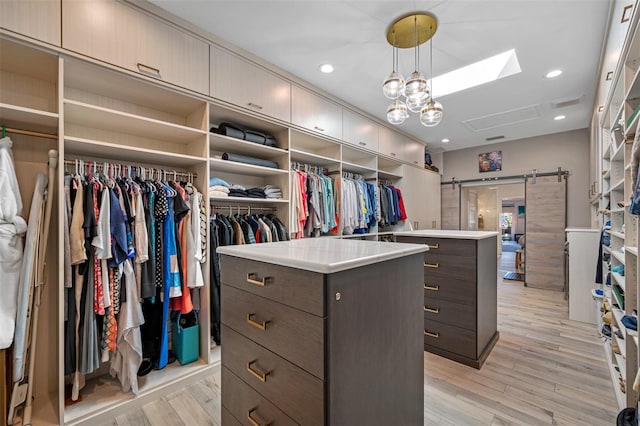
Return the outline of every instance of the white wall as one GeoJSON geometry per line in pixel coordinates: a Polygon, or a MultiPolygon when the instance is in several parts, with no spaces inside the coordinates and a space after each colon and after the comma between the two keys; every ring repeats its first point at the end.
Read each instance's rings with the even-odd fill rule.
{"type": "Polygon", "coordinates": [[[587,129],[572,131],[465,149],[445,152],[443,156],[443,182],[449,181],[454,177],[458,180],[507,176],[529,173],[535,168],[539,173],[546,172],[554,172],[558,166],[571,172],[568,182],[568,226],[579,227],[587,227],[591,226],[589,196],[589,134],[587,129]],[[478,168],[478,154],[497,150],[502,150],[502,171],[497,172],[479,173],[478,168]]]}

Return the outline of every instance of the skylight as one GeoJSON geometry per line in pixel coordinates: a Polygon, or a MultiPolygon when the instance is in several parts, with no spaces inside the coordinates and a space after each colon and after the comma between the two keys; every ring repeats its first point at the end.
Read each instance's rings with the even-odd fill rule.
{"type": "Polygon", "coordinates": [[[519,73],[521,70],[516,54],[515,49],[510,50],[491,57],[438,76],[433,79],[433,98],[437,98],[484,84],[519,73]]]}

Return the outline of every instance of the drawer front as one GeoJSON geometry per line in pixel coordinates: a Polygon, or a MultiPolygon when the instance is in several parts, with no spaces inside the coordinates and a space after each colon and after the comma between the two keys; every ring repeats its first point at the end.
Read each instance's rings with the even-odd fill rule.
{"type": "Polygon", "coordinates": [[[324,278],[322,274],[255,261],[222,255],[221,260],[221,282],[234,287],[295,308],[320,316],[324,316],[324,278]]]}
{"type": "Polygon", "coordinates": [[[224,284],[221,288],[221,320],[223,324],[314,375],[324,380],[324,319],[252,294],[224,284]]]}
{"type": "Polygon", "coordinates": [[[427,346],[432,346],[476,360],[476,336],[475,332],[436,321],[424,319],[424,339],[425,349],[428,349],[427,346]]]}
{"type": "Polygon", "coordinates": [[[297,424],[281,410],[267,400],[227,369],[223,367],[221,372],[223,393],[222,391],[222,405],[233,417],[245,425],[250,425],[254,424],[276,426],[292,426],[297,424]]]}
{"type": "Polygon", "coordinates": [[[226,426],[242,426],[242,425],[226,408],[222,407],[221,412],[221,420],[223,421],[220,423],[226,426]]]}
{"type": "Polygon", "coordinates": [[[429,245],[429,251],[425,252],[425,255],[439,255],[455,259],[461,256],[475,258],[476,240],[471,240],[448,238],[422,237],[396,236],[396,242],[422,244],[429,245]]]}
{"type": "Polygon", "coordinates": [[[436,321],[463,328],[475,332],[477,327],[476,306],[468,304],[462,304],[445,300],[437,299],[429,297],[425,293],[424,308],[424,319],[436,321]]]}
{"type": "Polygon", "coordinates": [[[424,277],[424,291],[425,301],[430,299],[441,300],[445,300],[468,305],[475,305],[477,300],[475,274],[471,276],[460,277],[453,273],[448,275],[439,271],[435,273],[425,268],[424,277]]]}
{"type": "Polygon", "coordinates": [[[324,425],[324,412],[323,408],[324,394],[324,382],[232,330],[223,326],[222,331],[224,342],[222,346],[222,363],[246,383],[300,424],[307,425],[324,425]]]}

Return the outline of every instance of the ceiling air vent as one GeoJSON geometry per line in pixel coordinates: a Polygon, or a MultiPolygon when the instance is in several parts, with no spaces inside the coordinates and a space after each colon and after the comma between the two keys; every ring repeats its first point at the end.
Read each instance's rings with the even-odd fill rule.
{"type": "Polygon", "coordinates": [[[485,116],[470,119],[462,122],[472,130],[477,132],[496,128],[498,127],[510,125],[540,118],[540,114],[538,110],[538,105],[528,106],[485,116]]]}
{"type": "Polygon", "coordinates": [[[579,104],[581,102],[582,96],[577,98],[566,99],[551,101],[551,104],[552,108],[557,109],[568,107],[570,106],[579,104]]]}
{"type": "Polygon", "coordinates": [[[488,142],[494,141],[497,140],[503,139],[506,137],[503,135],[499,135],[501,136],[495,136],[489,137],[485,139],[488,142]]]}

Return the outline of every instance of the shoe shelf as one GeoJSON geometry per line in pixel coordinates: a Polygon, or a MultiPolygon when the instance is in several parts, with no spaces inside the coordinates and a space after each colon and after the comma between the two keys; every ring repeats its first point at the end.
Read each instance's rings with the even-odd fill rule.
{"type": "Polygon", "coordinates": [[[611,231],[610,234],[612,236],[622,239],[624,239],[624,234],[620,232],[615,231],[611,231]]]}
{"type": "Polygon", "coordinates": [[[611,271],[611,275],[612,275],[616,283],[624,290],[625,288],[625,277],[616,272],[611,271]]]}
{"type": "Polygon", "coordinates": [[[611,251],[610,247],[606,246],[603,246],[603,250],[605,253],[609,253],[610,255],[611,251]]]}
{"type": "Polygon", "coordinates": [[[607,340],[604,344],[605,349],[605,353],[607,358],[607,363],[609,367],[614,389],[617,402],[620,409],[626,407],[626,401],[625,394],[622,392],[619,381],[622,376],[618,370],[616,370],[617,365],[614,356],[611,346],[607,340]]]}
{"type": "Polygon", "coordinates": [[[623,177],[622,179],[621,179],[611,187],[611,191],[623,191],[624,189],[624,183],[625,181],[623,177]]]}
{"type": "Polygon", "coordinates": [[[614,213],[623,213],[624,211],[624,207],[616,207],[609,210],[611,211],[609,212],[614,213]]]}
{"type": "Polygon", "coordinates": [[[637,257],[638,255],[638,248],[636,247],[630,246],[632,247],[627,246],[626,248],[625,246],[625,252],[629,253],[637,257]]]}
{"type": "Polygon", "coordinates": [[[616,250],[611,250],[611,254],[621,263],[624,264],[625,262],[624,258],[623,253],[621,253],[616,250]]]}

